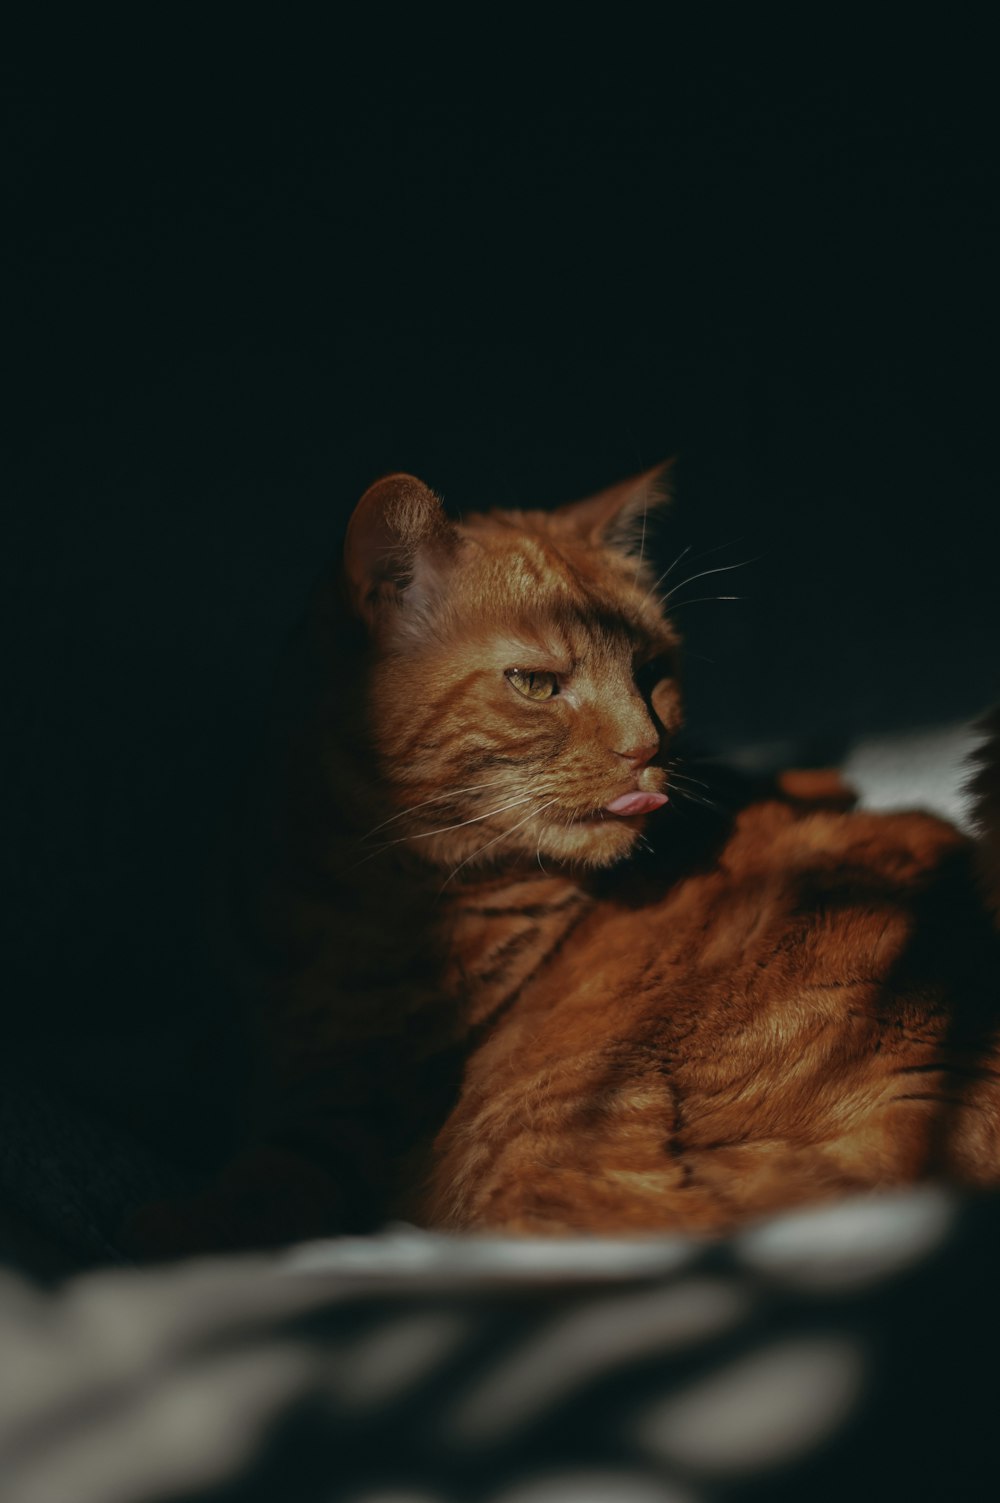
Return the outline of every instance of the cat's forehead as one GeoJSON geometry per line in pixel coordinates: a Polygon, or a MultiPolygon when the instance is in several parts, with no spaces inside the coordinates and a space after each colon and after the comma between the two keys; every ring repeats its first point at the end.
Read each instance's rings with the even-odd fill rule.
{"type": "Polygon", "coordinates": [[[466,555],[462,592],[469,608],[481,612],[484,625],[490,623],[513,640],[549,645],[578,659],[586,648],[634,648],[647,636],[661,633],[663,622],[639,577],[635,564],[564,538],[541,535],[530,528],[531,514],[502,513],[470,518],[462,530],[471,545],[466,555]]]}
{"type": "Polygon", "coordinates": [[[524,532],[512,529],[506,531],[499,527],[472,527],[466,530],[474,545],[467,555],[470,577],[477,580],[492,598],[518,604],[537,601],[541,598],[569,603],[582,597],[581,582],[571,560],[562,549],[524,532]]]}
{"type": "Polygon", "coordinates": [[[487,598],[513,606],[534,608],[546,602],[550,609],[589,611],[597,600],[612,610],[627,611],[627,592],[615,588],[620,584],[605,560],[594,556],[594,550],[574,547],[571,541],[542,536],[527,527],[525,514],[504,513],[471,518],[462,530],[473,545],[467,556],[470,583],[477,584],[487,598]]]}

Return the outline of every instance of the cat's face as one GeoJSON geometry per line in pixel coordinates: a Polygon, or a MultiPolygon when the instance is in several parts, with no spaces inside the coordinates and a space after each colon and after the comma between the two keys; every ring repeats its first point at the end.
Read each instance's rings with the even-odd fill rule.
{"type": "MultiPolygon", "coordinates": [[[[620,533],[628,511],[649,505],[649,479],[629,490],[590,502],[557,511],[471,515],[454,527],[414,491],[401,513],[385,495],[379,513],[393,531],[417,530],[421,538],[403,549],[406,560],[375,576],[354,571],[356,599],[370,626],[369,718],[380,769],[393,811],[411,810],[387,832],[439,866],[469,871],[519,858],[607,865],[630,852],[650,815],[665,801],[666,773],[658,764],[681,718],[676,659],[678,638],[662,613],[649,569],[628,552],[620,533]]],[[[348,577],[357,561],[358,526],[348,538],[348,577]]],[[[392,544],[382,535],[372,555],[389,559],[392,544]]]]}

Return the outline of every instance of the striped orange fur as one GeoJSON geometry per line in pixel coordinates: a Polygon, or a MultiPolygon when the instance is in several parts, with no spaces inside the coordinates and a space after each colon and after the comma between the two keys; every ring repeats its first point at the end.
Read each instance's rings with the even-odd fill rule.
{"type": "Polygon", "coordinates": [[[256,994],[264,1061],[257,1164],[216,1196],[246,1242],[370,1225],[392,1212],[431,1226],[519,1231],[718,1229],[801,1201],[943,1173],[980,1185],[1000,1182],[1000,949],[976,884],[970,842],[930,815],[855,813],[837,779],[802,772],[760,790],[727,791],[727,812],[678,808],[669,748],[681,721],[677,635],[638,540],[665,491],[662,472],[653,472],[557,511],[496,511],[449,522],[436,496],[410,476],[388,476],[363,496],[348,530],[343,564],[322,587],[289,666],[269,765],[251,802],[255,818],[232,862],[232,928],[248,944],[243,975],[256,994]]]}

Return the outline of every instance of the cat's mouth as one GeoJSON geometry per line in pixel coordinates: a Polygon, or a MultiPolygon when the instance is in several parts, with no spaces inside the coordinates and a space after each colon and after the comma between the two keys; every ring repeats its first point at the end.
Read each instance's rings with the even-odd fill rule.
{"type": "Polygon", "coordinates": [[[620,820],[645,815],[665,805],[669,800],[666,794],[634,790],[625,794],[620,795],[605,805],[582,815],[575,816],[574,823],[603,823],[610,817],[620,820]]]}
{"type": "Polygon", "coordinates": [[[646,814],[668,803],[668,797],[665,793],[634,791],[619,796],[604,806],[603,812],[622,817],[627,817],[646,814]]]}

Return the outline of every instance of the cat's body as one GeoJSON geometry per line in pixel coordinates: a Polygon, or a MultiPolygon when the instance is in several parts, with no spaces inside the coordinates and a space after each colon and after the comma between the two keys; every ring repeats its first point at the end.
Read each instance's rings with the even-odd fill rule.
{"type": "MultiPolygon", "coordinates": [[[[435,1144],[429,1192],[414,1208],[426,1224],[529,1232],[668,1228],[716,1230],[791,1204],[943,1173],[977,1184],[1000,1182],[1000,1056],[997,1009],[999,946],[978,905],[967,843],[942,822],[925,815],[877,815],[816,809],[776,795],[744,807],[701,869],[681,875],[650,860],[617,882],[582,882],[574,904],[559,878],[493,889],[488,903],[526,914],[491,936],[494,955],[532,934],[547,900],[567,915],[563,938],[538,938],[528,978],[509,976],[510,1002],[490,998],[494,1021],[467,1061],[462,1096],[435,1144]]],[[[476,1013],[488,1015],[472,970],[469,994],[476,1013]]],[[[464,950],[472,938],[456,915],[455,942],[464,950]]]]}
{"type": "Polygon", "coordinates": [[[498,513],[449,524],[431,492],[407,476],[380,481],[360,502],[347,537],[343,577],[322,589],[296,661],[292,709],[281,719],[267,789],[232,864],[235,926],[246,945],[266,1065],[259,1149],[240,1172],[237,1215],[258,1207],[241,1241],[258,1241],[373,1224],[392,1213],[432,1226],[520,1231],[719,1229],[796,1202],[943,1173],[977,1184],[1000,1184],[1000,945],[975,885],[972,843],[930,815],[853,813],[836,782],[804,776],[736,796],[715,809],[676,798],[692,785],[666,755],[681,718],[674,629],[628,530],[657,498],[654,475],[553,513],[498,513]],[[268,1201],[256,1169],[287,1187],[303,1162],[322,1165],[322,1180],[301,1176],[300,1193],[268,1201]]]}

